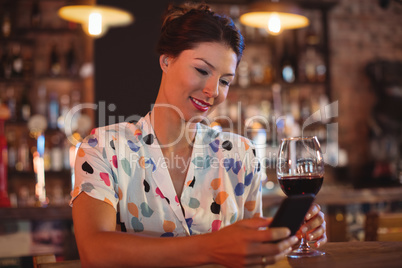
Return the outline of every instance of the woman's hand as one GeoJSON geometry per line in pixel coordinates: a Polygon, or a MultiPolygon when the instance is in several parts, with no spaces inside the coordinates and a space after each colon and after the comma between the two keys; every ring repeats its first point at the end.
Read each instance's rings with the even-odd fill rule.
{"type": "Polygon", "coordinates": [[[292,246],[297,243],[298,239],[294,236],[289,238],[290,232],[288,228],[266,228],[272,220],[263,218],[254,218],[240,221],[211,234],[210,246],[212,257],[212,262],[221,264],[227,267],[244,267],[254,265],[264,265],[272,264],[281,259],[292,250],[292,246]],[[270,243],[278,240],[282,241],[275,243],[270,243]]]}
{"type": "Polygon", "coordinates": [[[327,242],[326,229],[326,224],[323,212],[318,204],[313,204],[306,215],[305,219],[306,221],[301,227],[297,234],[300,239],[304,232],[308,241],[316,240],[315,247],[319,247],[327,242]]]}

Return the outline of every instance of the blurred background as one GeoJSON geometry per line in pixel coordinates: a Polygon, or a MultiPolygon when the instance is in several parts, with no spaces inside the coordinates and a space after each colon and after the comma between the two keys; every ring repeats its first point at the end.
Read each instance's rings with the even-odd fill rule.
{"type": "MultiPolygon", "coordinates": [[[[253,140],[268,175],[268,181],[264,182],[264,206],[266,215],[271,215],[284,196],[277,185],[275,171],[276,156],[280,139],[288,136],[315,135],[319,138],[327,163],[324,185],[317,198],[327,216],[329,241],[350,241],[367,239],[367,216],[376,213],[399,213],[402,209],[402,55],[402,0],[305,0],[283,1],[216,0],[207,2],[214,11],[230,16],[245,37],[246,48],[226,101],[204,122],[215,128],[238,133],[253,140]],[[278,11],[301,14],[308,19],[308,24],[296,29],[286,29],[284,22],[279,32],[247,25],[241,20],[242,15],[259,6],[259,2],[277,5],[278,11]],[[288,8],[287,4],[296,5],[299,9],[288,8]]],[[[14,261],[17,267],[23,267],[24,258],[44,253],[54,254],[60,259],[78,259],[74,240],[69,201],[74,178],[73,167],[76,146],[94,127],[126,121],[136,121],[150,110],[158,91],[161,75],[156,49],[162,14],[171,1],[76,0],[0,0],[0,101],[0,147],[2,151],[0,165],[0,268],[3,262],[14,261]],[[114,25],[112,19],[107,31],[92,35],[87,28],[88,22],[64,19],[58,13],[61,8],[70,5],[103,5],[121,9],[129,13],[129,21],[114,25]]],[[[402,227],[384,232],[401,231],[402,227]]]]}

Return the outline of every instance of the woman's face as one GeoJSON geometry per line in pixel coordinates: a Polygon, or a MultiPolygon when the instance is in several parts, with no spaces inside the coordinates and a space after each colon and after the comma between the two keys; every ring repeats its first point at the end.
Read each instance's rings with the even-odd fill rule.
{"type": "Polygon", "coordinates": [[[162,89],[162,95],[164,102],[174,106],[182,112],[185,121],[189,121],[198,122],[225,100],[228,92],[229,86],[234,77],[237,63],[237,56],[231,48],[223,44],[214,42],[204,42],[192,49],[183,51],[177,58],[171,58],[162,54],[160,61],[164,75],[162,89]]]}

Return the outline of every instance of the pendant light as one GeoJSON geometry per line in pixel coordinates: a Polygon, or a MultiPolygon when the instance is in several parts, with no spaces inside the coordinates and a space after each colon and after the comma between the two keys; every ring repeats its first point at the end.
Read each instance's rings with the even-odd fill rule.
{"type": "Polygon", "coordinates": [[[58,13],[60,17],[66,20],[82,24],[84,32],[91,36],[96,38],[104,35],[110,27],[123,26],[128,25],[132,23],[134,19],[132,15],[128,12],[124,10],[117,8],[108,6],[96,5],[72,5],[68,6],[65,6],[59,9],[58,13]]]}
{"type": "Polygon", "coordinates": [[[270,34],[275,35],[280,34],[283,30],[300,28],[308,26],[309,22],[308,18],[302,15],[301,10],[297,5],[288,2],[268,1],[258,1],[251,4],[248,12],[240,16],[240,22],[245,25],[258,28],[263,28],[267,30],[270,34]]]}

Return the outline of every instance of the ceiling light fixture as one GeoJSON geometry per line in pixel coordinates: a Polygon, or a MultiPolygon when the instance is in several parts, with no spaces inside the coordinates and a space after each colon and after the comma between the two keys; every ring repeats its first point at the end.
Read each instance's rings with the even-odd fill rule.
{"type": "Polygon", "coordinates": [[[259,1],[251,4],[248,12],[240,16],[240,22],[245,25],[258,28],[263,28],[267,30],[270,34],[275,35],[280,34],[283,30],[300,28],[308,26],[309,22],[308,18],[302,15],[301,10],[297,5],[290,3],[275,2],[263,1],[259,1]]]}
{"type": "Polygon", "coordinates": [[[110,27],[123,26],[131,24],[134,20],[132,14],[124,10],[113,7],[97,5],[93,6],[89,5],[73,5],[69,6],[65,6],[59,9],[58,14],[61,18],[70,21],[82,24],[83,30],[89,35],[93,37],[100,37],[104,35],[110,27]]]}

